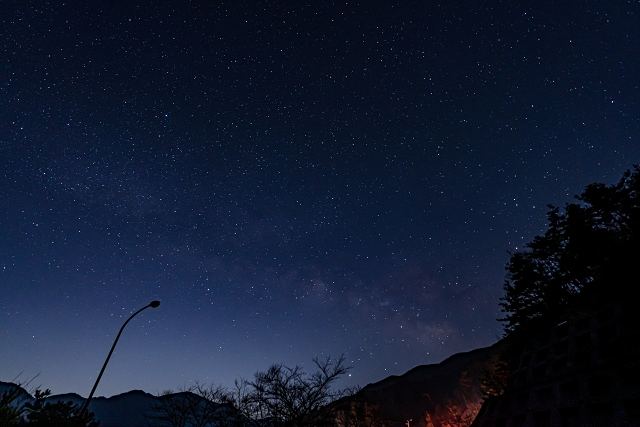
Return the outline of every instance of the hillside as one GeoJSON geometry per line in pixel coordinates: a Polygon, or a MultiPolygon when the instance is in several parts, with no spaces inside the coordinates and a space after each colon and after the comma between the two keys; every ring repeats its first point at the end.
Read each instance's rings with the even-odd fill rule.
{"type": "Polygon", "coordinates": [[[482,405],[482,398],[480,390],[480,380],[486,368],[494,362],[503,345],[499,342],[492,346],[454,355],[440,363],[418,366],[399,376],[391,376],[376,383],[368,385],[355,395],[336,402],[331,408],[335,415],[337,425],[342,427],[355,426],[379,426],[383,427],[406,426],[409,419],[411,427],[460,427],[470,425],[482,405]]]}

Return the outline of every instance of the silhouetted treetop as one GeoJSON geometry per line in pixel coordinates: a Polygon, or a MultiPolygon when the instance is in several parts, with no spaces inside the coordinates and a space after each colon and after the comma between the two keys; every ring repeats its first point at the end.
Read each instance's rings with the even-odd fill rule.
{"type": "Polygon", "coordinates": [[[577,202],[568,204],[562,209],[551,206],[548,212],[548,228],[545,233],[534,238],[523,251],[512,254],[507,266],[507,276],[504,287],[505,295],[501,301],[501,308],[505,314],[506,330],[510,332],[537,321],[557,319],[567,308],[578,300],[610,298],[619,298],[630,288],[630,278],[637,278],[640,264],[640,167],[635,166],[632,170],[625,173],[618,183],[611,185],[597,183],[589,185],[577,198],[577,202]]]}

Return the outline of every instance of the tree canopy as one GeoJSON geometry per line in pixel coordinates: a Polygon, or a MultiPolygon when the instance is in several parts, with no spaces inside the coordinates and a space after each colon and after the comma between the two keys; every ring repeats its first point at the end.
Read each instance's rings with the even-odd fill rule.
{"type": "Polygon", "coordinates": [[[567,204],[563,209],[551,206],[548,212],[548,227],[545,233],[534,238],[526,247],[524,251],[513,253],[507,265],[507,276],[504,287],[505,295],[501,300],[506,332],[513,332],[521,327],[545,320],[555,321],[571,306],[578,301],[593,300],[604,298],[620,298],[631,287],[630,278],[637,280],[640,261],[640,166],[635,166],[631,171],[627,171],[615,185],[596,183],[587,186],[576,202],[567,204]]]}

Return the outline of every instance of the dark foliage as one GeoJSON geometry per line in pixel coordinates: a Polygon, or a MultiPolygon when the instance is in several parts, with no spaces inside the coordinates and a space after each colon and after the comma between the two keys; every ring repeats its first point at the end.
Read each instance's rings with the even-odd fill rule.
{"type": "Polygon", "coordinates": [[[348,402],[342,402],[341,407],[333,408],[328,408],[330,416],[334,419],[326,425],[348,427],[376,427],[393,423],[394,422],[389,420],[383,421],[379,415],[380,409],[378,404],[373,404],[364,400],[355,399],[348,402]]]}
{"type": "Polygon", "coordinates": [[[542,322],[557,321],[566,311],[567,307],[613,297],[622,298],[632,284],[630,278],[637,277],[640,251],[640,169],[637,165],[632,171],[627,171],[619,182],[613,185],[590,184],[578,198],[577,202],[568,204],[562,209],[551,207],[548,213],[548,229],[544,234],[536,237],[527,246],[525,251],[513,254],[507,266],[507,279],[505,283],[505,295],[501,301],[501,306],[505,315],[506,331],[510,332],[542,322]]]}
{"type": "Polygon", "coordinates": [[[15,403],[20,393],[20,386],[15,386],[14,388],[5,392],[0,395],[0,426],[12,426],[19,425],[21,418],[21,412],[15,403]]]}
{"type": "Polygon", "coordinates": [[[99,424],[94,420],[94,415],[89,412],[81,413],[80,408],[69,402],[55,402],[51,403],[46,401],[51,393],[49,389],[44,390],[36,389],[34,392],[34,401],[26,403],[18,403],[19,395],[24,392],[20,386],[16,385],[15,387],[4,393],[0,394],[0,427],[19,426],[54,427],[98,427],[99,424]]]}
{"type": "Polygon", "coordinates": [[[98,427],[99,423],[95,421],[92,413],[86,411],[82,412],[79,407],[70,402],[46,402],[46,398],[50,395],[50,390],[44,390],[46,391],[36,390],[34,394],[35,402],[25,405],[26,417],[26,425],[38,427],[98,427]]]}
{"type": "Polygon", "coordinates": [[[510,365],[504,356],[501,353],[487,368],[480,379],[480,387],[483,398],[488,399],[493,397],[502,395],[504,393],[510,374],[510,365]]]}

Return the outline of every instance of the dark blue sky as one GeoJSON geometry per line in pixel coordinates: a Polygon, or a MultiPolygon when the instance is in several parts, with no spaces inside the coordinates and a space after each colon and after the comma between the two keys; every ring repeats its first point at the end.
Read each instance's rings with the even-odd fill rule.
{"type": "Polygon", "coordinates": [[[456,2],[204,2],[35,2],[6,1],[0,12],[0,195],[0,380],[27,379],[40,372],[37,382],[56,391],[87,393],[120,324],[131,312],[154,298],[163,300],[160,309],[146,312],[129,326],[97,393],[107,395],[141,387],[153,393],[199,381],[227,384],[276,362],[309,366],[312,356],[344,353],[354,370],[345,383],[362,385],[419,364],[436,362],[451,354],[494,342],[501,334],[498,307],[507,255],[544,229],[546,204],[562,204],[592,181],[613,182],[640,157],[640,3],[633,1],[532,2],[529,6],[510,1],[456,2]]]}

